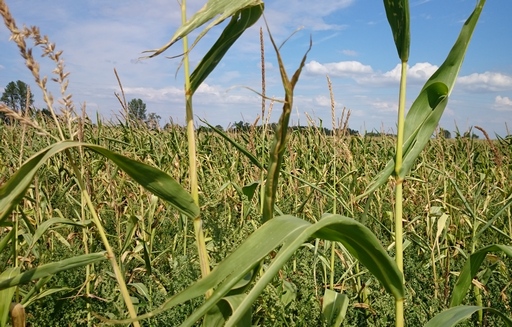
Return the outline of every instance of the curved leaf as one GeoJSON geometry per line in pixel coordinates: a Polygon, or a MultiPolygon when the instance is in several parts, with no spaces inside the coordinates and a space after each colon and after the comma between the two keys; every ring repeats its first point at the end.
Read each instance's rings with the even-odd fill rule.
{"type": "Polygon", "coordinates": [[[15,286],[29,283],[30,281],[52,275],[62,271],[68,270],[84,266],[107,259],[105,251],[96,253],[86,254],[42,265],[36,268],[28,270],[11,278],[0,281],[0,290],[2,290],[15,286]]]}
{"type": "MultiPolygon", "coordinates": [[[[453,88],[475,27],[486,0],[480,0],[472,13],[465,23],[460,32],[459,36],[444,62],[425,84],[418,97],[414,102],[407,114],[405,121],[403,153],[403,161],[399,176],[402,180],[408,174],[418,156],[424,148],[437,126],[447,104],[448,98],[453,88]]],[[[361,198],[371,193],[386,182],[393,173],[395,164],[394,159],[391,159],[384,169],[377,175],[364,193],[357,198],[361,198]]]]}
{"type": "Polygon", "coordinates": [[[93,222],[91,220],[87,220],[82,222],[80,221],[73,221],[69,219],[63,218],[51,218],[41,223],[37,229],[36,230],[32,238],[31,242],[30,247],[33,247],[42,235],[53,225],[58,225],[62,224],[83,227],[87,226],[90,222],[93,222]]]}
{"type": "Polygon", "coordinates": [[[329,289],[326,289],[324,293],[322,304],[322,314],[325,320],[326,326],[341,326],[346,314],[347,309],[349,304],[349,300],[348,296],[329,289]]]}
{"type": "MultiPolygon", "coordinates": [[[[211,327],[224,326],[226,321],[232,313],[239,305],[245,297],[245,294],[237,294],[224,297],[206,314],[203,324],[203,327],[211,327]]],[[[250,309],[238,323],[237,327],[251,326],[252,313],[250,309]]]]}
{"type": "Polygon", "coordinates": [[[63,141],[54,144],[39,152],[22,165],[18,170],[0,189],[0,223],[4,221],[23,197],[34,177],[36,172],[49,158],[57,153],[70,148],[81,146],[94,151],[113,161],[116,165],[142,186],[149,191],[160,198],[169,202],[179,210],[186,215],[193,218],[199,215],[199,209],[188,192],[183,189],[171,176],[158,169],[116,153],[97,145],[83,143],[72,141],[63,141]]]}
{"type": "Polygon", "coordinates": [[[241,152],[249,159],[252,164],[261,169],[265,169],[264,165],[247,149],[245,147],[238,143],[224,132],[220,130],[206,121],[200,119],[200,121],[207,125],[223,138],[226,140],[241,152]]]}
{"type": "MultiPolygon", "coordinates": [[[[269,220],[252,234],[232,253],[227,257],[207,276],[196,282],[183,291],[170,298],[158,309],[137,318],[144,319],[152,317],[179,304],[203,295],[209,289],[215,290],[211,297],[189,317],[181,326],[191,326],[214,307],[244,276],[255,267],[272,251],[281,246],[279,252],[265,272],[242,301],[227,322],[226,326],[232,326],[242,319],[265,287],[269,283],[297,249],[301,247],[304,242],[318,237],[328,240],[342,242],[351,254],[355,256],[381,282],[385,289],[396,298],[403,298],[404,292],[403,278],[395,263],[372,232],[366,227],[353,219],[338,215],[324,215],[321,220],[314,224],[292,216],[282,216],[269,220]]],[[[132,320],[108,321],[112,323],[128,323],[132,320]]]]}
{"type": "Polygon", "coordinates": [[[506,315],[495,309],[486,307],[474,306],[457,306],[448,309],[438,314],[428,322],[425,325],[425,327],[451,327],[465,320],[470,318],[476,312],[481,310],[485,310],[495,314],[501,317],[506,326],[512,326],[512,321],[506,315]]]}
{"type": "Polygon", "coordinates": [[[254,24],[261,16],[263,12],[263,5],[258,5],[245,8],[233,15],[230,21],[216,42],[201,60],[197,67],[194,70],[190,77],[190,94],[194,94],[197,89],[207,77],[215,68],[229,49],[244,32],[248,28],[254,24]]]}
{"type": "Polygon", "coordinates": [[[461,304],[468,290],[471,285],[473,277],[477,274],[479,270],[482,263],[486,257],[489,252],[502,252],[508,256],[512,258],[512,246],[501,245],[495,244],[483,248],[475,252],[469,257],[461,271],[458,279],[454,287],[450,303],[450,306],[453,307],[457,306],[461,304]]]}
{"type": "Polygon", "coordinates": [[[235,16],[238,12],[244,9],[256,6],[262,6],[264,1],[258,0],[239,0],[235,1],[229,0],[209,0],[206,4],[175,32],[170,41],[158,50],[152,50],[147,52],[155,52],[150,57],[157,56],[166,50],[178,41],[201,26],[213,19],[211,23],[207,25],[205,29],[198,35],[192,47],[212,28],[231,16],[235,16]]]}

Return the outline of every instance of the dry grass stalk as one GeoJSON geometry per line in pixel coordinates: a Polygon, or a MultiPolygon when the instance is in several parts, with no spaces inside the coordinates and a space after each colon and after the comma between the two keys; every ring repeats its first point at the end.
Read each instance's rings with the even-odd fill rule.
{"type": "Polygon", "coordinates": [[[263,123],[264,119],[264,118],[266,106],[266,91],[265,70],[265,57],[264,46],[263,31],[261,27],[260,28],[260,42],[261,62],[262,86],[262,90],[261,94],[262,96],[262,100],[261,117],[263,123]]]}
{"type": "Polygon", "coordinates": [[[30,117],[24,116],[16,111],[12,109],[3,103],[0,103],[0,112],[5,114],[5,116],[9,118],[18,122],[23,125],[29,126],[35,129],[37,134],[40,135],[50,137],[57,141],[60,141],[60,139],[54,136],[41,126],[39,125],[37,121],[30,119],[30,117]]]}
{"type": "Polygon", "coordinates": [[[16,22],[4,0],[0,0],[0,13],[6,26],[11,33],[10,39],[16,43],[27,68],[31,71],[36,83],[42,92],[44,100],[57,126],[61,140],[66,139],[58,118],[54,109],[54,99],[51,93],[47,89],[47,76],[41,78],[40,73],[40,66],[33,56],[32,49],[27,46],[26,39],[33,39],[34,45],[42,47],[42,56],[47,57],[56,63],[56,68],[51,72],[57,76],[51,79],[60,85],[61,99],[58,101],[64,106],[61,110],[64,121],[68,126],[69,134],[72,138],[75,134],[72,129],[72,123],[76,118],[71,94],[66,94],[69,81],[68,79],[69,73],[64,71],[64,63],[61,57],[63,51],[56,51],[54,43],[51,43],[46,35],[42,36],[38,27],[35,26],[29,27],[24,26],[21,30],[17,27],[16,22]]]}
{"type": "Polygon", "coordinates": [[[502,158],[499,152],[495,146],[494,145],[488,134],[483,128],[478,126],[474,126],[474,127],[482,132],[488,143],[494,155],[494,161],[497,166],[500,167],[502,166],[502,158]]]}

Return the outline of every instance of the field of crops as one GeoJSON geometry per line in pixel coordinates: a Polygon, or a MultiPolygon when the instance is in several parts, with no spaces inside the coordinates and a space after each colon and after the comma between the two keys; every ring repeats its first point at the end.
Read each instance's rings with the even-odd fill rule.
{"type": "Polygon", "coordinates": [[[183,24],[169,43],[152,54],[158,55],[179,40],[184,39],[185,110],[186,126],[169,123],[160,131],[155,119],[146,123],[133,117],[116,71],[121,92],[117,95],[124,118],[109,124],[98,118],[92,123],[84,110],[79,114],[67,89],[69,79],[59,50],[35,27],[19,29],[5,2],[0,0],[0,13],[48,108],[38,110],[32,107],[30,90],[22,81],[8,83],[0,105],[0,326],[98,326],[102,324],[144,326],[261,326],[427,326],[512,326],[511,258],[512,254],[512,140],[511,135],[493,140],[479,127],[485,138],[479,140],[469,130],[451,140],[439,125],[485,0],[479,0],[442,65],[430,77],[411,106],[405,109],[409,47],[409,4],[407,0],[383,1],[401,64],[397,127],[396,135],[356,135],[348,128],[350,112],[344,109],[338,120],[329,78],[333,132],[326,129],[309,116],[308,127],[289,127],[295,88],[312,44],[291,76],[269,31],[284,92],[282,99],[265,101],[264,53],[262,41],[262,113],[253,125],[242,122],[227,130],[194,121],[192,97],[238,37],[262,16],[264,7],[260,1],[212,1],[187,22],[186,1],[182,1],[183,24]],[[232,17],[218,40],[190,74],[186,37],[190,32],[213,19],[199,38],[224,19],[232,17]],[[61,87],[58,103],[47,87],[47,77],[40,76],[39,66],[27,41],[31,41],[55,67],[52,80],[61,87]],[[278,123],[268,124],[269,113],[275,104],[280,106],[278,123]]]}
{"type": "MultiPolygon", "coordinates": [[[[447,139],[431,139],[404,184],[404,221],[406,296],[406,318],[411,326],[422,325],[436,313],[447,307],[457,275],[469,254],[489,244],[509,244],[512,237],[511,193],[512,145],[510,138],[492,142],[467,138],[447,139]]],[[[115,254],[139,314],[156,308],[169,296],[182,290],[200,277],[199,266],[192,225],[183,215],[139,186],[112,162],[91,151],[71,151],[115,254]]],[[[334,212],[353,218],[369,227],[393,256],[393,188],[392,181],[367,198],[355,201],[393,154],[394,137],[343,137],[326,135],[313,127],[292,132],[286,151],[276,206],[276,210],[313,222],[320,219],[323,213],[334,212]]],[[[305,243],[266,288],[253,307],[253,324],[265,326],[321,326],[322,295],[332,275],[335,290],[348,295],[350,301],[346,316],[346,326],[386,326],[393,321],[393,299],[339,242],[334,247],[334,271],[331,271],[331,243],[326,241],[311,241],[305,243]]],[[[16,265],[25,269],[79,255],[104,250],[83,199],[68,158],[62,153],[54,156],[40,168],[25,197],[11,216],[16,222],[16,240],[2,250],[1,271],[16,265]]],[[[202,131],[197,136],[197,153],[201,214],[203,219],[208,253],[213,267],[261,225],[260,183],[262,171],[245,155],[213,131],[202,131]]],[[[104,262],[58,273],[44,282],[30,283],[17,290],[16,299],[30,302],[26,309],[29,323],[34,326],[87,325],[88,315],[94,325],[99,321],[93,316],[123,317],[126,313],[112,269],[104,262]]],[[[75,128],[84,142],[96,144],[159,168],[188,188],[187,145],[185,132],[182,127],[170,125],[168,129],[159,131],[138,127],[105,125],[101,123],[75,128]]],[[[17,124],[0,126],[0,156],[3,161],[1,175],[4,182],[32,155],[52,143],[52,139],[17,124]]],[[[484,303],[511,315],[510,260],[499,256],[489,256],[474,282],[484,303]]],[[[272,133],[251,127],[248,131],[231,131],[226,133],[265,165],[272,133]]],[[[178,326],[202,300],[198,299],[174,308],[144,322],[148,326],[178,326]]],[[[49,133],[56,133],[56,128],[39,121],[49,133]]],[[[475,292],[470,292],[464,302],[475,302],[475,292]]],[[[2,228],[0,239],[4,240],[11,229],[2,228]]]]}

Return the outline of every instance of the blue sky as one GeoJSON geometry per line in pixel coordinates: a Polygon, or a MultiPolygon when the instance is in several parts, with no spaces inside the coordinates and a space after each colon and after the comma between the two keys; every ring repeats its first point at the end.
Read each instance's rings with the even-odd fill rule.
{"type": "MultiPolygon", "coordinates": [[[[139,60],[143,51],[160,47],[168,41],[178,26],[180,14],[177,2],[166,0],[80,1],[58,0],[6,0],[19,26],[37,25],[63,53],[66,69],[70,74],[69,91],[72,95],[78,112],[85,103],[89,117],[94,118],[97,113],[106,120],[119,117],[121,108],[114,94],[119,91],[113,68],[119,73],[127,99],[140,98],[147,104],[147,111],[160,114],[162,126],[172,117],[174,122],[185,123],[182,70],[176,75],[180,60],[164,58],[182,53],[181,43],[176,45],[161,56],[153,59],[139,60]]],[[[296,91],[292,124],[307,125],[307,114],[318,123],[321,118],[325,127],[331,127],[331,114],[326,74],[332,79],[338,119],[344,107],[351,110],[349,126],[357,130],[395,131],[398,89],[399,62],[385,15],[382,1],[354,0],[275,0],[266,2],[265,14],[274,38],[279,44],[298,29],[282,49],[282,56],[291,75],[308,46],[310,35],[314,42],[296,91]]],[[[491,134],[507,135],[506,124],[512,130],[512,25],[508,17],[512,10],[512,0],[488,0],[484,9],[450,100],[440,125],[453,132],[457,126],[461,132],[475,125],[483,127],[491,134]]],[[[244,87],[260,90],[261,86],[259,31],[264,21],[260,21],[243,35],[197,92],[194,101],[195,116],[216,125],[226,125],[240,120],[253,123],[261,112],[261,98],[244,87]]],[[[411,0],[411,52],[407,104],[411,104],[425,81],[443,61],[457,37],[462,25],[476,4],[476,0],[411,0]]],[[[0,92],[8,82],[20,79],[33,86],[37,107],[44,107],[41,97],[14,44],[10,41],[7,29],[3,25],[0,29],[0,92]]],[[[266,36],[266,64],[267,96],[283,97],[275,56],[266,36]]],[[[192,65],[196,64],[221,31],[218,27],[201,41],[191,54],[192,65]]],[[[41,74],[50,76],[54,65],[41,57],[41,74]]],[[[199,9],[205,1],[188,0],[189,15],[199,9]]],[[[278,120],[280,105],[275,103],[270,121],[278,120]]],[[[53,86],[51,90],[57,97],[59,88],[53,86]]]]}

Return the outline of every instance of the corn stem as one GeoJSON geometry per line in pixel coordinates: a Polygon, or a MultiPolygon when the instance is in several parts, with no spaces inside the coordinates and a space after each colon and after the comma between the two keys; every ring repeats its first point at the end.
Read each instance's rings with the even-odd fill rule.
{"type": "MultiPolygon", "coordinates": [[[[396,262],[399,269],[403,275],[403,228],[402,224],[403,206],[403,180],[400,176],[400,171],[402,167],[404,129],[405,111],[407,67],[407,62],[402,60],[401,67],[401,75],[399,97],[398,120],[398,125],[396,149],[395,170],[395,236],[396,262]]],[[[396,326],[400,327],[404,326],[404,306],[403,299],[397,299],[395,307],[396,309],[396,326]]]]}
{"type": "MultiPolygon", "coordinates": [[[[183,39],[183,44],[184,56],[183,63],[185,79],[185,96],[186,116],[187,132],[189,163],[189,172],[191,195],[195,202],[199,207],[197,168],[196,165],[196,150],[195,135],[193,119],[192,93],[190,87],[190,73],[188,51],[188,38],[186,35],[183,39]]],[[[210,273],[210,269],[201,217],[199,216],[193,220],[196,242],[198,249],[200,267],[202,276],[204,277],[210,273]]],[[[182,0],[181,4],[182,24],[186,24],[186,0],[182,0]]],[[[210,291],[206,295],[208,298],[211,293],[210,291]]]]}

